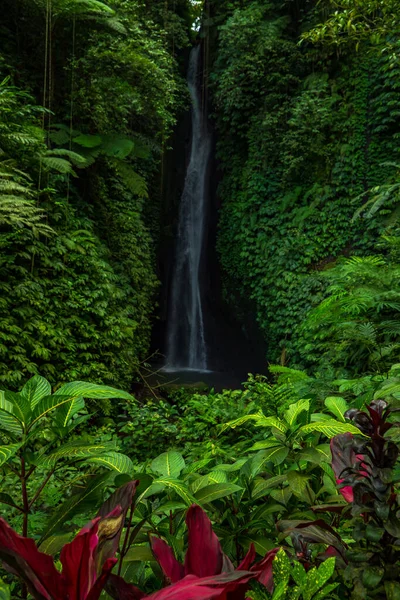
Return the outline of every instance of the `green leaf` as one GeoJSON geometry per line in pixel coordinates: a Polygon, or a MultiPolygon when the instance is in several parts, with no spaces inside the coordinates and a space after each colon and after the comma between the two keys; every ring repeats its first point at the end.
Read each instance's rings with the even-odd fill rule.
{"type": "Polygon", "coordinates": [[[156,561],[150,547],[147,545],[141,545],[139,546],[134,546],[130,548],[124,558],[124,561],[133,562],[143,562],[156,561]]]}
{"type": "Polygon", "coordinates": [[[6,400],[4,391],[0,391],[0,427],[14,435],[20,436],[23,432],[22,424],[18,417],[14,413],[14,409],[13,404],[6,400]]]}
{"type": "Polygon", "coordinates": [[[56,409],[54,415],[53,414],[54,421],[59,427],[63,428],[67,427],[68,424],[75,414],[84,409],[85,403],[82,397],[77,397],[69,402],[62,405],[56,409]]]}
{"type": "Polygon", "coordinates": [[[241,458],[234,463],[232,464],[219,464],[218,466],[218,470],[223,471],[230,472],[234,472],[239,471],[248,460],[248,458],[241,458]]]}
{"type": "Polygon", "coordinates": [[[264,449],[272,448],[278,446],[282,445],[281,444],[278,440],[274,439],[270,439],[268,440],[260,441],[255,443],[251,448],[248,449],[251,451],[256,451],[264,449]]]}
{"type": "Polygon", "coordinates": [[[324,403],[328,410],[342,422],[346,422],[344,415],[348,408],[347,402],[344,398],[340,397],[327,397],[324,403]]]}
{"type": "Polygon", "coordinates": [[[18,393],[6,390],[4,393],[5,400],[10,403],[13,407],[13,412],[16,417],[20,420],[20,422],[26,425],[31,413],[31,409],[30,404],[25,397],[18,393]]]}
{"type": "Polygon", "coordinates": [[[31,421],[29,425],[29,430],[40,420],[46,416],[52,411],[67,403],[67,402],[71,402],[71,396],[67,395],[54,394],[52,395],[43,397],[36,406],[32,414],[31,421]]]}
{"type": "Polygon", "coordinates": [[[302,399],[295,403],[290,405],[287,411],[285,412],[284,417],[291,428],[296,422],[298,417],[302,412],[306,411],[308,412],[310,408],[310,400],[302,399]]]}
{"type": "Polygon", "coordinates": [[[73,137],[73,142],[77,144],[86,148],[93,148],[101,145],[102,141],[102,139],[100,136],[96,135],[80,134],[80,135],[74,138],[73,137]]]}
{"type": "Polygon", "coordinates": [[[58,448],[49,453],[36,463],[38,465],[51,466],[55,464],[58,460],[63,459],[83,460],[84,459],[98,458],[105,453],[115,450],[115,446],[113,443],[109,443],[99,444],[101,443],[86,444],[79,442],[69,442],[71,443],[64,444],[58,448]]]}
{"type": "Polygon", "coordinates": [[[239,486],[232,483],[216,483],[202,488],[194,494],[196,501],[202,504],[208,503],[224,497],[229,496],[243,489],[239,486]]]}
{"type": "Polygon", "coordinates": [[[254,421],[255,426],[268,427],[274,427],[283,433],[287,431],[287,426],[284,422],[279,419],[275,417],[266,417],[262,412],[256,414],[246,415],[235,420],[229,422],[223,425],[221,429],[221,433],[229,428],[235,428],[244,424],[249,421],[254,421]]]}
{"type": "Polygon", "coordinates": [[[307,574],[302,564],[296,561],[294,561],[291,574],[295,582],[299,587],[303,588],[306,586],[307,578],[307,574]]]}
{"type": "Polygon", "coordinates": [[[21,447],[21,444],[9,444],[11,445],[4,446],[0,446],[0,465],[2,465],[8,461],[12,456],[14,456],[21,447]]]}
{"type": "Polygon", "coordinates": [[[296,460],[310,462],[317,465],[321,463],[324,459],[324,455],[315,448],[309,447],[301,450],[296,456],[296,460]]]}
{"type": "Polygon", "coordinates": [[[9,600],[11,599],[11,595],[10,590],[8,585],[4,583],[2,579],[0,579],[0,600],[9,600]]]}
{"type": "Polygon", "coordinates": [[[228,480],[228,478],[225,471],[216,470],[211,472],[207,476],[210,483],[226,483],[228,480]]]}
{"type": "Polygon", "coordinates": [[[338,587],[339,583],[333,583],[326,586],[315,595],[314,594],[313,600],[323,600],[326,596],[330,595],[332,591],[336,589],[338,587]]]}
{"type": "Polygon", "coordinates": [[[400,600],[400,583],[393,581],[385,581],[385,583],[384,583],[387,600],[400,600]]]}
{"type": "Polygon", "coordinates": [[[267,462],[272,462],[276,466],[277,466],[283,463],[287,457],[289,453],[289,448],[281,445],[281,446],[273,448],[268,449],[259,453],[262,454],[262,461],[264,465],[267,462]]]}
{"type": "Polygon", "coordinates": [[[116,158],[122,160],[130,155],[135,146],[134,142],[130,139],[119,135],[103,135],[102,140],[101,151],[108,156],[116,158]]]}
{"type": "Polygon", "coordinates": [[[113,398],[131,400],[136,400],[132,395],[125,391],[116,389],[112,387],[86,382],[76,381],[74,382],[66,383],[57,390],[54,395],[69,396],[70,399],[84,397],[82,398],[99,399],[106,399],[113,398]]]}
{"type": "Polygon", "coordinates": [[[278,502],[286,506],[292,496],[292,492],[289,486],[285,488],[277,490],[275,489],[271,491],[271,497],[278,502]]]}
{"type": "Polygon", "coordinates": [[[384,574],[384,569],[385,568],[381,567],[368,566],[362,570],[362,581],[364,585],[367,589],[372,590],[378,586],[381,581],[384,574]]]}
{"type": "Polygon", "coordinates": [[[274,581],[276,585],[283,584],[287,586],[290,578],[291,570],[291,565],[289,560],[284,550],[280,548],[273,561],[273,571],[274,581]]]}
{"type": "Polygon", "coordinates": [[[22,512],[22,509],[16,505],[12,497],[8,494],[4,493],[0,493],[0,503],[6,504],[12,507],[17,509],[22,512]]]}
{"type": "Polygon", "coordinates": [[[256,480],[254,486],[252,494],[252,499],[257,500],[262,497],[269,493],[273,489],[282,484],[282,483],[287,481],[286,475],[279,475],[265,480],[261,479],[256,480]]]}
{"type": "Polygon", "coordinates": [[[40,544],[40,551],[53,556],[57,554],[61,550],[63,546],[71,541],[74,536],[75,535],[71,532],[67,533],[64,533],[50,536],[44,540],[42,544],[40,544]]]}
{"type": "Polygon", "coordinates": [[[89,458],[84,461],[91,464],[99,464],[107,468],[118,472],[119,473],[126,473],[132,475],[134,471],[134,466],[130,458],[123,454],[114,451],[110,451],[99,456],[89,458]]]}
{"type": "Polygon", "coordinates": [[[337,421],[333,420],[326,420],[328,421],[313,422],[300,428],[296,435],[299,437],[312,433],[318,432],[324,434],[326,437],[331,438],[339,434],[346,433],[352,433],[355,435],[363,435],[358,428],[354,426],[349,423],[341,423],[337,421]]]}
{"type": "Polygon", "coordinates": [[[32,411],[38,403],[43,397],[51,395],[51,386],[49,382],[44,378],[39,375],[35,375],[34,377],[30,378],[24,386],[20,393],[21,395],[25,397],[29,404],[32,411]]]}
{"type": "Polygon", "coordinates": [[[287,478],[290,488],[295,495],[301,498],[305,493],[309,479],[309,476],[303,475],[296,471],[289,471],[287,474],[287,478]]]}
{"type": "Polygon", "coordinates": [[[314,567],[307,574],[307,595],[310,600],[328,581],[334,573],[336,559],[333,557],[326,559],[319,567],[318,570],[314,567]]]}
{"type": "Polygon", "coordinates": [[[257,553],[262,556],[265,556],[266,553],[274,548],[274,542],[270,538],[263,536],[251,536],[247,535],[246,538],[240,540],[241,542],[246,544],[246,546],[252,543],[254,544],[257,553]]]}
{"type": "Polygon", "coordinates": [[[172,490],[178,494],[184,501],[188,506],[196,502],[196,500],[187,487],[180,481],[172,478],[163,477],[154,481],[151,487],[155,485],[162,485],[172,490]]]}
{"type": "Polygon", "coordinates": [[[286,596],[286,592],[288,587],[288,582],[284,581],[279,582],[276,586],[275,584],[274,591],[272,596],[272,600],[280,600],[286,596]]]}
{"type": "Polygon", "coordinates": [[[153,460],[151,464],[151,469],[155,472],[163,476],[177,478],[185,467],[185,462],[181,454],[175,451],[169,451],[162,454],[153,460]]]}

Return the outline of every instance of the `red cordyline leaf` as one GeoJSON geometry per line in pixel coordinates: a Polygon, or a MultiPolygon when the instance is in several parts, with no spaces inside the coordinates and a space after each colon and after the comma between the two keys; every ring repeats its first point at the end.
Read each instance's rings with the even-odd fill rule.
{"type": "MultiPolygon", "coordinates": [[[[356,454],[352,447],[353,437],[352,433],[346,433],[335,436],[330,443],[332,458],[332,467],[334,471],[336,479],[336,483],[339,485],[343,483],[347,479],[341,476],[347,472],[349,476],[351,468],[356,470],[357,466],[366,467],[363,463],[364,456],[360,454],[356,454]]],[[[348,503],[352,503],[354,500],[353,486],[347,485],[339,489],[340,493],[348,503]]],[[[365,470],[359,470],[359,475],[363,477],[367,477],[369,473],[365,470]]]]}
{"type": "Polygon", "coordinates": [[[120,577],[113,575],[112,574],[106,588],[108,593],[116,600],[225,600],[228,598],[234,598],[238,600],[244,600],[248,582],[255,577],[253,573],[242,571],[232,571],[234,572],[200,578],[193,575],[188,575],[179,581],[156,592],[148,596],[144,595],[134,586],[129,585],[120,577]],[[239,595],[235,594],[239,591],[239,595]]]}
{"type": "MultiPolygon", "coordinates": [[[[192,505],[188,511],[186,520],[188,531],[188,548],[183,566],[177,561],[171,548],[163,540],[153,537],[151,541],[153,552],[162,569],[167,581],[174,583],[189,575],[195,575],[200,578],[208,577],[222,573],[229,573],[235,570],[230,560],[223,552],[218,539],[212,529],[212,524],[205,512],[198,505],[192,505]]],[[[262,560],[251,567],[255,559],[255,550],[252,544],[247,554],[235,572],[249,571],[253,573],[252,577],[258,580],[271,591],[273,587],[272,568],[272,562],[279,548],[270,551],[262,560]]],[[[245,596],[236,594],[237,590],[234,594],[229,594],[229,600],[236,600],[245,596]]]]}
{"type": "MultiPolygon", "coordinates": [[[[115,558],[108,557],[101,566],[99,575],[96,570],[96,551],[99,544],[99,523],[103,520],[99,516],[81,530],[72,542],[64,546],[59,557],[63,567],[62,574],[56,570],[52,557],[38,550],[33,540],[18,535],[4,520],[0,518],[0,558],[9,570],[20,577],[26,584],[31,595],[37,600],[93,600],[98,600],[113,566],[117,562],[115,558]]],[[[117,519],[118,523],[122,508],[118,507],[106,518],[117,519]]]]}

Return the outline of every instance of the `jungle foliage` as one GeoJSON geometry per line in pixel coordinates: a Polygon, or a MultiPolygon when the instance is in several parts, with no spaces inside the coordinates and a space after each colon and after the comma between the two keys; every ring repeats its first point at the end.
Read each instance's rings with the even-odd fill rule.
{"type": "MultiPolygon", "coordinates": [[[[304,334],[312,345],[313,330],[302,334],[301,326],[310,311],[326,297],[329,278],[324,273],[345,257],[377,256],[362,263],[353,262],[333,271],[331,280],[337,297],[336,275],[342,281],[350,294],[357,286],[359,307],[354,297],[353,315],[358,311],[364,315],[358,326],[368,328],[374,338],[374,318],[361,302],[362,278],[368,278],[367,266],[386,260],[387,251],[380,243],[381,234],[395,236],[397,189],[396,165],[398,152],[399,116],[398,28],[395,9],[397,2],[346,2],[340,2],[249,2],[214,3],[214,25],[218,30],[211,76],[211,84],[218,135],[218,154],[222,175],[219,190],[221,204],[218,249],[224,273],[225,298],[240,316],[253,310],[269,344],[269,360],[316,368],[331,368],[326,352],[317,345],[304,351],[304,334]]],[[[382,316],[387,328],[378,343],[386,348],[397,343],[395,295],[398,289],[398,280],[395,275],[389,286],[393,297],[392,309],[387,305],[382,316]]],[[[328,318],[337,332],[331,337],[324,333],[331,357],[347,342],[338,338],[346,314],[336,312],[328,318]]],[[[358,360],[350,349],[347,358],[357,364],[354,372],[376,368],[363,356],[358,360]]],[[[353,368],[343,354],[338,362],[351,373],[353,368]]],[[[371,291],[377,283],[373,273],[366,283],[371,291]]],[[[321,321],[327,315],[321,309],[314,317],[321,321]]],[[[347,322],[344,335],[349,337],[351,326],[347,322]]],[[[384,310],[377,296],[376,311],[384,310]]],[[[382,268],[379,275],[385,277],[386,269],[382,268]]]]}
{"type": "Polygon", "coordinates": [[[155,256],[159,223],[160,167],[166,143],[180,108],[187,102],[177,52],[188,45],[191,17],[188,2],[175,2],[174,8],[155,2],[117,0],[111,4],[94,1],[5,1],[2,6],[0,56],[0,281],[0,381],[15,388],[38,370],[55,384],[61,376],[70,379],[83,377],[128,388],[139,364],[148,354],[153,310],[158,286],[155,256]]]}

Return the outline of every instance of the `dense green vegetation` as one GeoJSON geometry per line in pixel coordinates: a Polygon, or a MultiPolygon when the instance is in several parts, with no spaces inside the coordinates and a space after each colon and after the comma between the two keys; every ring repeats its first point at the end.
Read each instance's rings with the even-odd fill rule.
{"type": "Polygon", "coordinates": [[[156,288],[155,257],[160,197],[160,166],[163,151],[178,109],[187,99],[175,52],[188,44],[190,17],[186,2],[176,2],[174,11],[160,2],[115,2],[112,8],[100,2],[43,2],[5,2],[1,24],[0,66],[1,178],[1,355],[0,380],[13,386],[38,370],[52,381],[79,376],[129,387],[139,363],[147,354],[156,288]]]}
{"type": "Polygon", "coordinates": [[[3,0],[0,27],[0,599],[71,600],[179,600],[337,600],[398,600],[400,596],[400,484],[399,455],[400,365],[399,100],[399,0],[206,0],[3,0]],[[225,301],[244,328],[253,314],[268,345],[269,374],[251,374],[241,388],[223,391],[161,387],[131,385],[149,368],[150,336],[157,310],[159,242],[174,225],[161,217],[172,212],[163,193],[167,153],[177,121],[189,105],[184,76],[190,45],[201,38],[220,171],[218,245],[225,301]]]}
{"type": "MultiPolygon", "coordinates": [[[[378,238],[388,225],[395,226],[389,217],[397,198],[393,185],[398,157],[399,110],[398,91],[398,42],[396,36],[378,35],[384,24],[379,16],[376,32],[368,36],[370,25],[367,13],[364,31],[359,13],[364,13],[364,3],[332,3],[344,6],[337,16],[318,26],[330,3],[319,3],[315,9],[310,2],[261,2],[229,2],[223,10],[217,2],[215,7],[219,33],[211,79],[215,102],[214,111],[219,134],[218,153],[223,174],[220,190],[222,205],[218,246],[225,275],[225,297],[240,311],[244,299],[251,298],[260,324],[269,342],[271,359],[309,366],[309,351],[305,352],[299,328],[308,313],[325,295],[326,277],[319,275],[343,256],[383,253],[378,238]],[[370,190],[381,198],[380,206],[352,217],[367,201],[370,190]],[[353,41],[353,19],[360,35],[353,41]],[[387,220],[379,218],[383,211],[387,220]]],[[[387,15],[386,26],[395,26],[387,15]]],[[[393,333],[386,342],[393,342],[393,333]]]]}

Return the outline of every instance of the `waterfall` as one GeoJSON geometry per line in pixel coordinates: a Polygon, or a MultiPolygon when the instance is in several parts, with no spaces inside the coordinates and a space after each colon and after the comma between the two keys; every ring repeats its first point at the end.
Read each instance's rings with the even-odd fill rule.
{"type": "Polygon", "coordinates": [[[192,103],[192,134],[190,158],[180,205],[175,260],[172,278],[169,315],[167,327],[166,369],[178,369],[207,370],[207,353],[204,326],[203,304],[200,273],[204,242],[204,234],[207,210],[206,186],[207,180],[207,170],[211,149],[211,140],[207,125],[207,119],[203,111],[201,80],[198,79],[201,72],[201,48],[199,44],[191,50],[187,81],[192,103]]]}

